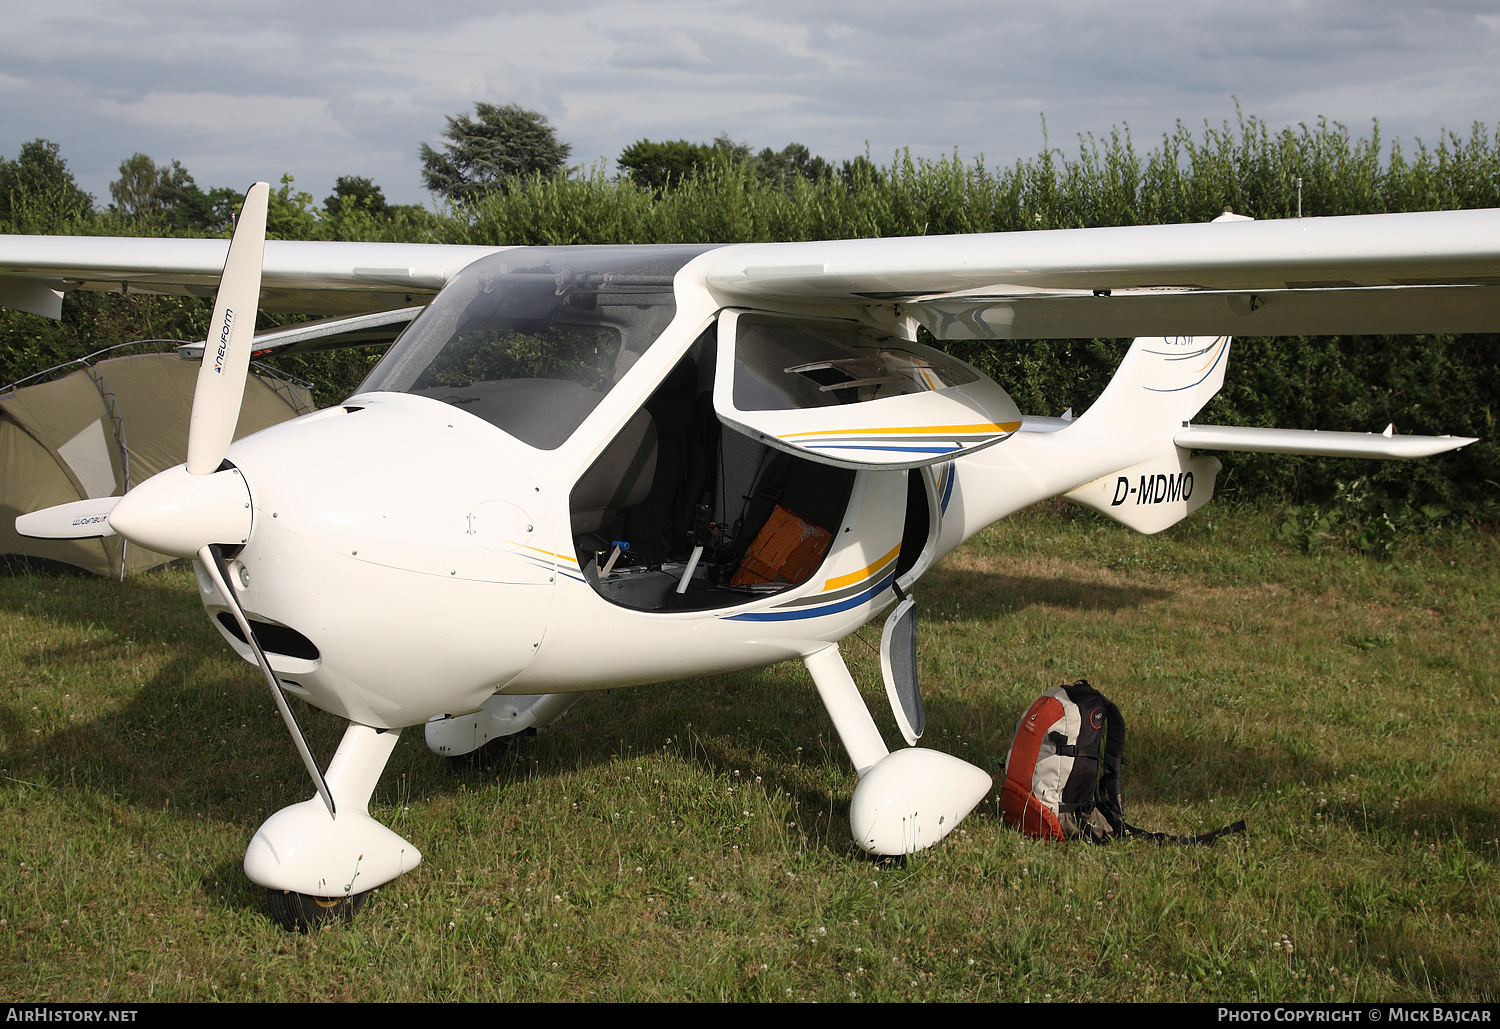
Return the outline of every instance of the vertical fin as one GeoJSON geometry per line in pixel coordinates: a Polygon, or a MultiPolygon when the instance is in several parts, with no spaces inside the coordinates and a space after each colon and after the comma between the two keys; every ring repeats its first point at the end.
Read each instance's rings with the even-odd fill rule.
{"type": "Polygon", "coordinates": [[[1177,428],[1197,414],[1222,387],[1231,343],[1230,336],[1137,337],[1105,390],[1078,422],[1114,422],[1134,433],[1167,426],[1177,428]]]}

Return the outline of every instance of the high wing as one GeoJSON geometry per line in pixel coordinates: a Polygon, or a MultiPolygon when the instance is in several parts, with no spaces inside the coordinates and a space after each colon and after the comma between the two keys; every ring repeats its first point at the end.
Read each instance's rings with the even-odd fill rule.
{"type": "MultiPolygon", "coordinates": [[[[870,314],[926,327],[938,339],[1072,338],[1085,336],[1260,335],[1500,330],[1500,209],[1252,221],[729,246],[704,257],[706,284],[723,306],[870,314]]],[[[57,318],[62,292],[76,288],[211,296],[227,251],[223,240],[0,236],[0,304],[57,318]]],[[[422,303],[472,260],[501,248],[456,245],[271,241],[266,244],[261,305],[274,310],[343,315],[398,309],[422,303]]]]}
{"type": "Polygon", "coordinates": [[[1068,338],[1096,336],[1331,334],[1492,331],[1500,327],[1500,209],[1263,221],[1240,220],[1199,224],[1075,229],[958,236],[755,245],[724,253],[708,272],[708,284],[733,303],[897,304],[899,315],[914,318],[940,339],[1068,338]]]}
{"type": "MultiPolygon", "coordinates": [[[[229,240],[40,236],[0,236],[0,305],[58,319],[63,292],[75,289],[214,297],[228,250],[229,240]]],[[[479,257],[505,248],[428,244],[269,241],[265,244],[260,306],[268,309],[300,313],[348,314],[395,309],[425,302],[464,266],[479,257]]]]}

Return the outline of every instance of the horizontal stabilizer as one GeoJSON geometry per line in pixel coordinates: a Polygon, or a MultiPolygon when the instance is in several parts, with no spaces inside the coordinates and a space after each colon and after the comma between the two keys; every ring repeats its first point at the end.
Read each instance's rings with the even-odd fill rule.
{"type": "Polygon", "coordinates": [[[1185,426],[1173,436],[1177,446],[1194,449],[1399,460],[1427,457],[1457,449],[1474,442],[1477,438],[1450,436],[1399,436],[1388,429],[1386,434],[1223,426],[1185,426]]]}
{"type": "Polygon", "coordinates": [[[117,535],[108,522],[108,516],[121,498],[117,497],[103,497],[59,505],[16,517],[16,531],[21,535],[36,538],[73,539],[105,537],[117,535]]]}

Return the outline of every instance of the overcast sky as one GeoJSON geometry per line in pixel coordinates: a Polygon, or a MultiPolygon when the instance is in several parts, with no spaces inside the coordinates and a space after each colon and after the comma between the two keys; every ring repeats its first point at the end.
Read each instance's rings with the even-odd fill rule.
{"type": "Polygon", "coordinates": [[[1193,127],[1234,117],[1234,100],[1275,127],[1327,117],[1365,134],[1376,117],[1386,135],[1434,141],[1441,130],[1500,123],[1500,1],[1466,0],[1421,4],[1396,0],[1243,0],[1053,1],[717,0],[573,0],[430,0],[426,2],[312,0],[100,2],[89,0],[6,0],[0,51],[0,156],[14,157],[21,143],[41,136],[57,142],[81,184],[103,203],[122,159],[139,150],[162,162],[179,158],[202,186],[240,186],[290,173],[321,201],[339,174],[370,176],[393,202],[425,202],[417,145],[437,142],[446,115],[470,111],[475,100],[519,104],[547,115],[579,165],[611,159],[638,138],[707,141],[723,132],[758,149],[797,141],[835,162],[866,151],[882,164],[901,146],[928,158],[951,152],[1005,164],[1041,150],[1043,114],[1052,144],[1073,151],[1078,135],[1127,124],[1143,151],[1179,119],[1193,127]]]}

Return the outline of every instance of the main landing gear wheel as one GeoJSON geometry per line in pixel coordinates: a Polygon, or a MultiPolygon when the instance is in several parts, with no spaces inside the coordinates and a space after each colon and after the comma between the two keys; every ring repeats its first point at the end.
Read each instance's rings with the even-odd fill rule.
{"type": "Polygon", "coordinates": [[[350,924],[368,896],[368,891],[347,897],[329,898],[307,895],[285,890],[267,889],[267,899],[272,917],[282,928],[290,932],[307,933],[326,924],[350,924]]]}
{"type": "Polygon", "coordinates": [[[458,772],[488,768],[523,741],[535,737],[539,731],[534,727],[529,727],[516,733],[492,738],[475,750],[467,753],[445,758],[448,767],[451,771],[458,772]]]}

